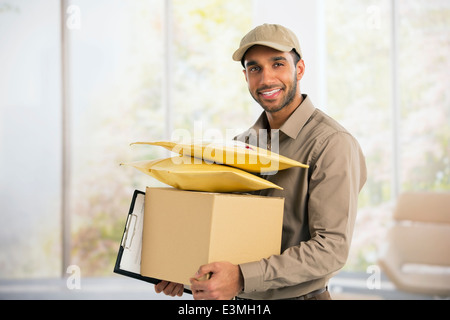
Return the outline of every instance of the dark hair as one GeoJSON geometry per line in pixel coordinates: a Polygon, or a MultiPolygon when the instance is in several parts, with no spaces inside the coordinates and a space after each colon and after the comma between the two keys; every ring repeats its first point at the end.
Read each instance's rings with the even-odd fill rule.
{"type": "Polygon", "coordinates": [[[290,53],[292,54],[294,62],[294,65],[297,65],[298,63],[302,58],[299,53],[298,53],[296,49],[292,49],[292,51],[290,53]]]}
{"type": "MultiPolygon", "coordinates": [[[[297,51],[296,49],[292,49],[290,52],[293,58],[294,63],[295,67],[301,59],[302,59],[300,55],[297,51]]],[[[245,63],[244,58],[245,60],[245,54],[244,54],[241,60],[241,63],[245,70],[245,63]]]]}

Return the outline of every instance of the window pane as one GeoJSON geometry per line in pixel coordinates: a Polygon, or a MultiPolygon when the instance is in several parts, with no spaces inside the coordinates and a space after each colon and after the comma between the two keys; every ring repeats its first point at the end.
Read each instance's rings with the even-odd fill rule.
{"type": "Polygon", "coordinates": [[[0,127],[0,278],[11,278],[55,277],[61,275],[61,222],[60,218],[61,206],[61,122],[59,1],[37,0],[24,0],[20,1],[9,1],[0,5],[0,127]]]}
{"type": "Polygon", "coordinates": [[[400,22],[399,39],[400,60],[401,128],[401,174],[402,190],[450,190],[450,96],[449,92],[450,76],[450,61],[448,57],[450,50],[450,2],[445,0],[417,0],[415,1],[399,1],[400,22]]]}
{"type": "Polygon", "coordinates": [[[252,0],[201,0],[195,1],[173,0],[174,14],[174,40],[175,44],[174,65],[174,128],[187,130],[198,139],[232,139],[232,136],[227,137],[227,129],[235,133],[246,128],[255,121],[251,98],[247,91],[241,65],[233,61],[231,57],[242,37],[252,26],[252,0]]]}
{"type": "Polygon", "coordinates": [[[338,120],[358,139],[365,154],[368,168],[368,180],[360,195],[360,204],[350,256],[346,268],[349,269],[364,270],[368,264],[374,263],[374,250],[380,240],[390,212],[386,208],[391,198],[391,185],[394,173],[392,168],[393,150],[391,87],[391,44],[390,1],[352,0],[326,0],[327,49],[327,62],[328,112],[338,120]]]}
{"type": "Polygon", "coordinates": [[[193,132],[194,122],[201,121],[205,130],[212,128],[234,128],[242,123],[246,126],[254,120],[252,115],[246,120],[251,103],[246,92],[241,67],[230,58],[241,36],[251,25],[249,10],[251,1],[185,1],[173,1],[173,59],[171,67],[173,74],[164,74],[167,56],[164,46],[165,2],[153,0],[129,1],[95,1],[81,0],[72,2],[80,11],[81,23],[70,31],[71,131],[71,195],[73,263],[81,267],[83,275],[110,275],[117,252],[133,190],[162,184],[130,167],[119,167],[119,163],[147,159],[156,159],[168,155],[162,148],[142,147],[129,147],[130,142],[167,139],[165,124],[169,120],[175,128],[193,132]],[[171,76],[173,83],[173,119],[166,119],[167,104],[163,96],[165,76],[171,76]],[[243,101],[234,106],[230,106],[230,101],[243,101]]]}
{"type": "Polygon", "coordinates": [[[128,167],[119,167],[120,163],[159,157],[161,150],[154,148],[139,148],[129,147],[132,142],[163,139],[165,115],[161,102],[161,83],[163,59],[162,33],[163,1],[150,0],[128,1],[96,0],[72,1],[81,17],[79,25],[75,24],[69,33],[70,41],[71,126],[71,174],[70,197],[72,229],[72,263],[80,266],[83,276],[110,275],[112,271],[134,188],[144,191],[145,186],[156,184],[154,180],[128,167]]]}
{"type": "Polygon", "coordinates": [[[389,1],[376,1],[377,5],[373,5],[373,1],[348,0],[344,1],[328,0],[326,5],[327,17],[328,110],[335,117],[359,140],[367,159],[369,175],[362,199],[364,204],[377,205],[390,198],[390,188],[392,172],[392,137],[391,130],[392,122],[390,55],[390,11],[389,1]]]}
{"type": "Polygon", "coordinates": [[[391,58],[391,43],[393,32],[391,21],[391,1],[326,0],[328,75],[328,100],[329,112],[338,119],[358,138],[366,155],[368,168],[368,180],[360,196],[360,205],[351,252],[346,269],[365,270],[367,266],[376,263],[377,252],[381,247],[385,232],[389,224],[395,199],[391,199],[392,180],[396,174],[400,177],[400,192],[411,190],[450,190],[450,150],[448,142],[450,137],[450,100],[448,91],[449,75],[449,62],[447,57],[450,47],[450,4],[446,0],[420,1],[398,1],[398,63],[400,106],[394,106],[392,102],[393,85],[391,58]],[[399,125],[399,172],[393,172],[393,125],[399,125]],[[393,107],[400,108],[400,124],[393,124],[393,107]]]}

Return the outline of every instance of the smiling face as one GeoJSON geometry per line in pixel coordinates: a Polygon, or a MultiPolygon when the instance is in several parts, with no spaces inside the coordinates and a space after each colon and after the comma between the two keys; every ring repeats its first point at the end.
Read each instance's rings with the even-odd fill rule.
{"type": "Polygon", "coordinates": [[[249,89],[251,95],[263,108],[267,113],[273,114],[283,110],[290,114],[296,109],[302,100],[298,83],[304,73],[304,64],[302,59],[296,66],[291,52],[283,52],[267,47],[258,45],[251,48],[246,53],[244,58],[245,74],[249,89]]]}

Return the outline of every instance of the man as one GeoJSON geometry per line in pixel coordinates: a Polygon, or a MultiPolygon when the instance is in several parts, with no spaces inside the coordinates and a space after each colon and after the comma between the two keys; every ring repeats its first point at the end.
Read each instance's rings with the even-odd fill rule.
{"type": "MultiPolygon", "coordinates": [[[[331,300],[327,287],[329,279],[345,265],[349,252],[357,209],[358,195],[366,180],[366,168],[364,156],[356,139],[333,119],[314,107],[309,97],[300,92],[300,82],[306,70],[298,40],[293,32],[280,25],[264,24],[250,31],[242,40],[239,49],[233,54],[233,59],[242,63],[250,94],[265,110],[253,127],[236,138],[245,142],[262,140],[269,136],[268,147],[277,145],[280,154],[287,157],[309,165],[309,169],[291,168],[264,177],[285,190],[266,189],[257,193],[266,196],[285,197],[285,202],[281,254],[258,261],[236,265],[226,262],[217,262],[202,266],[190,281],[194,299],[231,299],[235,297],[243,299],[304,299],[331,300]],[[260,137],[254,137],[264,130],[268,132],[260,137]],[[203,280],[208,274],[210,279],[203,280]]],[[[182,285],[163,282],[154,287],[156,291],[172,295],[180,295],[183,289],[182,285]]],[[[259,141],[260,146],[266,142],[259,141]]]]}

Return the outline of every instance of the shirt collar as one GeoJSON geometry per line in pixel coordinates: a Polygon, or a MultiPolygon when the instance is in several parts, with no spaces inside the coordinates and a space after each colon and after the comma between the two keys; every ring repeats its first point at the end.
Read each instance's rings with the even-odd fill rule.
{"type": "MultiPolygon", "coordinates": [[[[303,95],[303,100],[299,107],[296,109],[281,127],[279,130],[294,140],[298,135],[303,127],[307,122],[310,118],[316,109],[313,104],[311,100],[307,95],[303,95]]],[[[268,129],[269,125],[266,114],[267,113],[263,112],[256,122],[252,128],[256,130],[263,129],[268,129]]]]}

